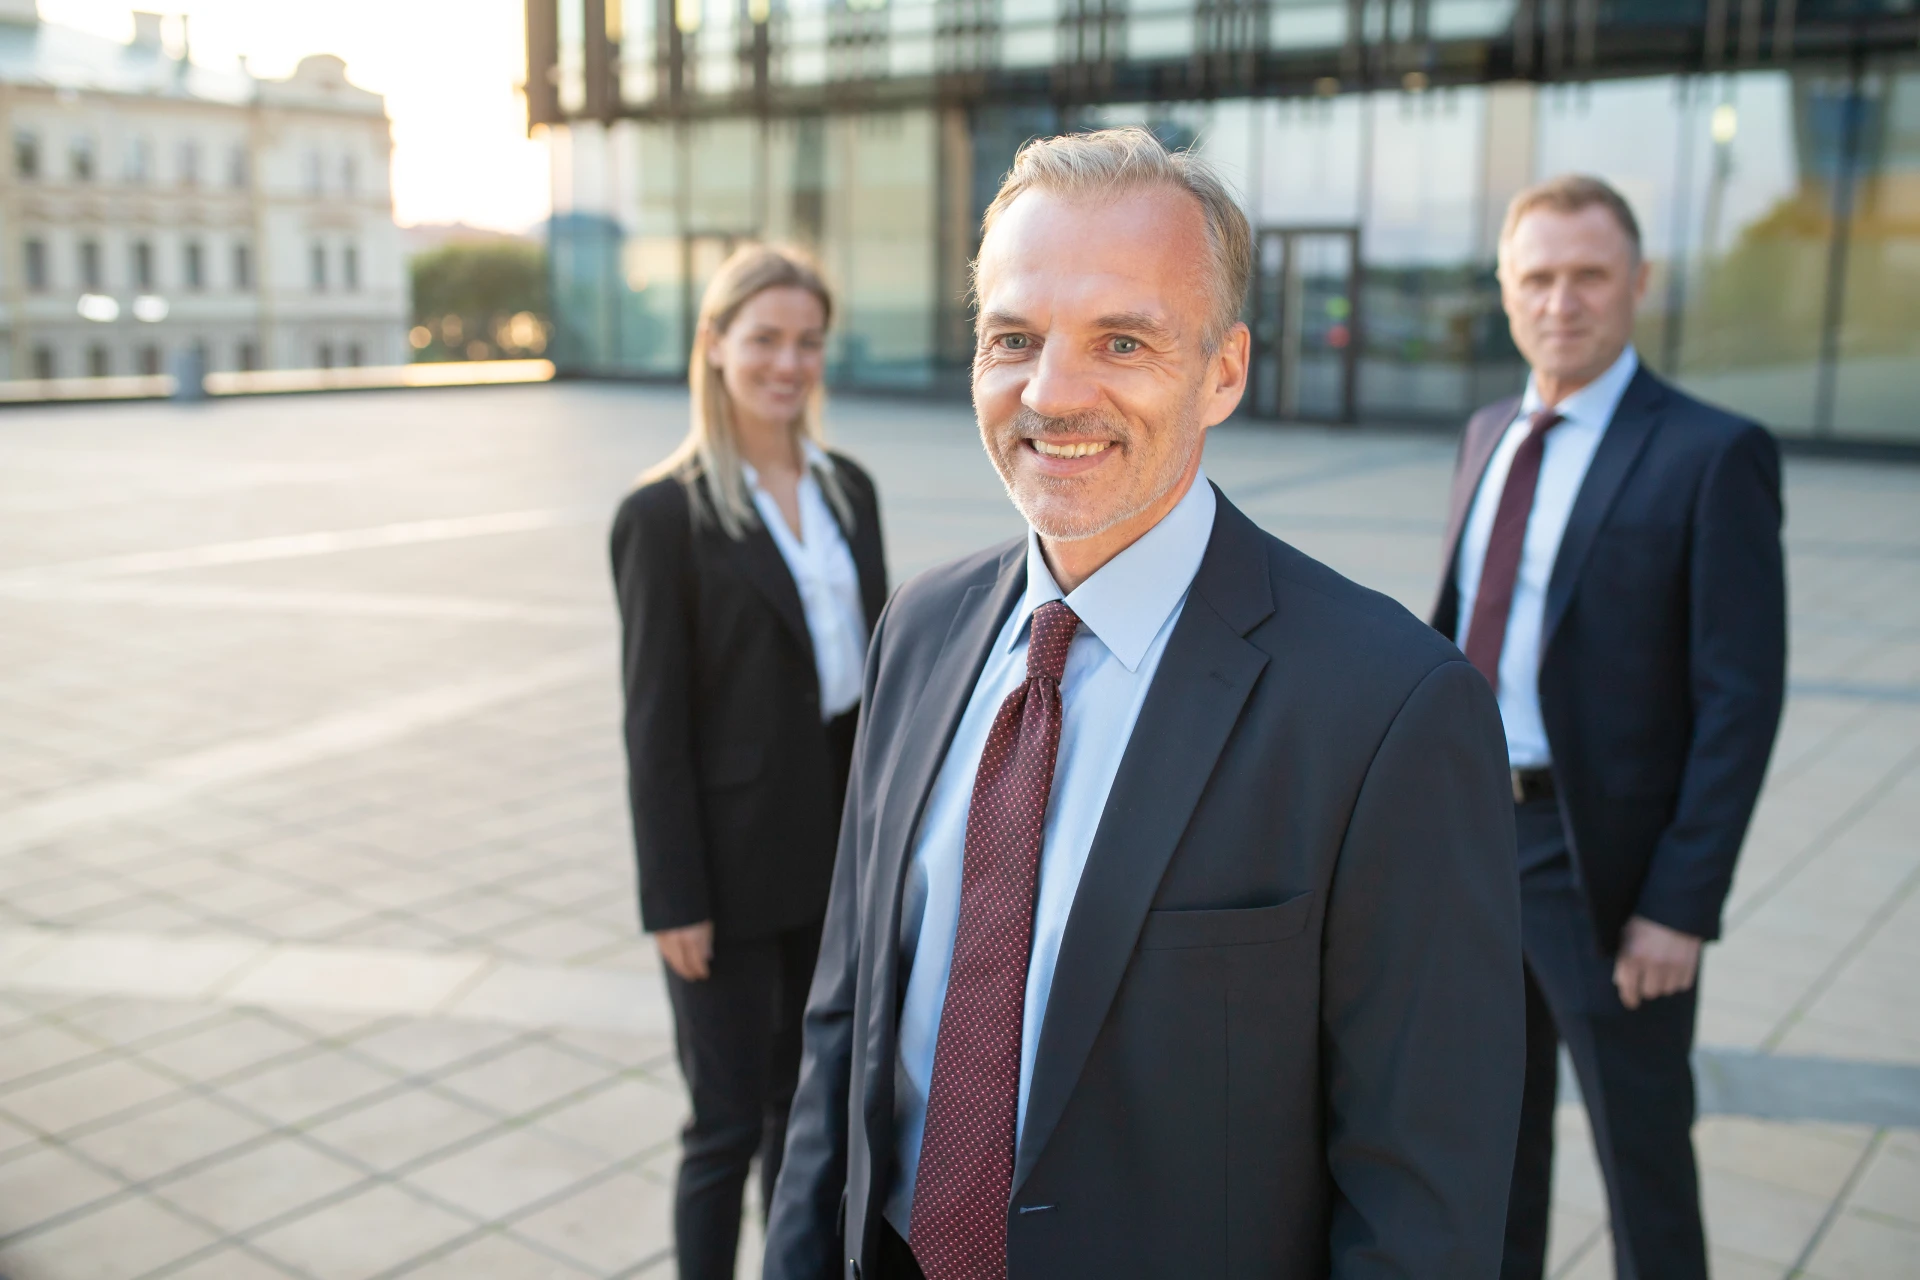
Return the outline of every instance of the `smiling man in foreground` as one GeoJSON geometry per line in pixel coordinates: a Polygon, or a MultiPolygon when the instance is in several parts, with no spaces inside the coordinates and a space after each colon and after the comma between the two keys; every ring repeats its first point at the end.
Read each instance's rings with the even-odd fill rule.
{"type": "Polygon", "coordinates": [[[836,874],[805,1030],[805,1061],[768,1230],[768,1280],[989,1280],[1086,1276],[1489,1276],[1497,1268],[1518,1116],[1524,1026],[1512,809],[1499,714],[1486,683],[1451,645],[1402,610],[1260,531],[1203,477],[1204,432],[1234,411],[1246,384],[1249,334],[1238,318],[1251,265],[1248,224],[1217,178],[1130,128],[1029,143],[985,215],[973,398],[986,448],[1030,530],[1026,538],[929,572],[900,590],[877,626],[836,874]]]}

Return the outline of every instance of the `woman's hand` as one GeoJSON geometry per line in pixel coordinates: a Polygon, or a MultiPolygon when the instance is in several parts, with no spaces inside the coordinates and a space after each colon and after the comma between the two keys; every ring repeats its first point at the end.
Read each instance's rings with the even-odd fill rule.
{"type": "Polygon", "coordinates": [[[713,951],[713,925],[710,920],[683,927],[658,931],[654,936],[663,960],[676,975],[687,981],[702,981],[708,978],[713,951]]]}

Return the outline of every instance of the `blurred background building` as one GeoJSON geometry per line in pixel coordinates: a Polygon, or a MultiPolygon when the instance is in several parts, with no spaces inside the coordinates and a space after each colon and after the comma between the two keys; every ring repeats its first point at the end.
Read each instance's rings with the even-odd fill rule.
{"type": "Polygon", "coordinates": [[[406,272],[389,196],[389,125],[382,98],[350,83],[339,57],[308,56],[286,80],[264,79],[193,63],[184,22],[136,13],[133,40],[124,44],[41,21],[32,0],[0,0],[0,132],[10,145],[0,186],[0,378],[66,378],[163,373],[183,352],[197,353],[212,371],[402,363],[408,357],[406,272]]]}
{"type": "Polygon", "coordinates": [[[982,210],[1023,139],[1065,129],[1135,121],[1205,153],[1236,183],[1260,238],[1260,272],[1250,310],[1258,356],[1251,408],[1265,416],[1328,421],[1451,420],[1518,385],[1523,371],[1507,336],[1492,270],[1504,203],[1525,183],[1571,169],[1604,175],[1636,204],[1655,274],[1637,342],[1645,359],[1686,386],[1795,436],[1920,441],[1920,8],[1914,0],[527,0],[529,123],[551,141],[554,216],[550,225],[551,355],[564,373],[667,376],[683,370],[691,319],[705,278],[739,237],[787,237],[816,247],[844,294],[831,374],[842,387],[958,388],[969,353],[966,271],[982,210]]]}

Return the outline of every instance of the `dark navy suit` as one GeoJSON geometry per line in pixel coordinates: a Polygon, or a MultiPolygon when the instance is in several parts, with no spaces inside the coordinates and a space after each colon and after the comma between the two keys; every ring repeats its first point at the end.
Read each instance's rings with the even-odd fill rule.
{"type": "MultiPolygon", "coordinates": [[[[1557,1039],[1564,1038],[1579,1074],[1609,1190],[1622,1275],[1705,1277],[1691,1130],[1695,1102],[1689,1064],[1697,996],[1692,991],[1624,1009],[1608,978],[1622,928],[1633,914],[1708,940],[1720,935],[1722,909],[1772,749],[1785,693],[1785,613],[1779,459],[1775,440],[1760,426],[1692,399],[1642,368],[1629,384],[1591,462],[1571,512],[1548,586],[1537,684],[1557,799],[1523,805],[1518,813],[1529,996],[1528,1089],[1508,1232],[1507,1275],[1538,1276],[1545,1239],[1557,1039]]],[[[1468,423],[1454,476],[1444,578],[1433,622],[1448,637],[1459,633],[1456,571],[1463,526],[1487,464],[1520,403],[1510,399],[1482,410],[1468,423]]]]}
{"type": "MultiPolygon", "coordinates": [[[[1455,649],[1400,609],[1262,532],[1221,496],[1207,549],[1125,749],[1063,933],[1006,1208],[1009,1280],[1073,1277],[1488,1276],[1498,1260],[1521,1085],[1523,1003],[1512,819],[1498,711],[1486,683],[1455,649]]],[[[893,1094],[906,963],[900,943],[902,884],[920,814],[993,641],[1025,587],[1025,540],[928,572],[898,592],[877,626],[831,901],[806,1023],[804,1064],[768,1231],[768,1280],[888,1280],[904,1271],[880,1212],[896,1175],[893,1094]]]]}

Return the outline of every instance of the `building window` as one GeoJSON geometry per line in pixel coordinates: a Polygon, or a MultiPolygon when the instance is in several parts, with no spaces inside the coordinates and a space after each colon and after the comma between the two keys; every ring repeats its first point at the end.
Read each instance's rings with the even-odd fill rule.
{"type": "Polygon", "coordinates": [[[236,144],[229,150],[228,167],[228,184],[235,189],[245,189],[250,185],[251,175],[251,165],[249,152],[245,145],[236,144]]]}
{"type": "Polygon", "coordinates": [[[362,345],[357,342],[347,344],[346,353],[346,364],[350,367],[361,367],[364,362],[364,354],[362,345]]]}
{"type": "Polygon", "coordinates": [[[30,133],[21,133],[16,135],[15,144],[15,165],[17,177],[23,180],[36,180],[40,175],[40,163],[38,139],[30,133]]]}
{"type": "Polygon", "coordinates": [[[313,149],[308,151],[306,158],[306,172],[308,192],[312,195],[320,195],[324,189],[324,158],[319,150],[313,149]]]}
{"type": "Polygon", "coordinates": [[[236,367],[243,372],[250,372],[258,369],[258,353],[256,345],[251,341],[242,341],[236,347],[236,367]]]}
{"type": "Polygon", "coordinates": [[[88,375],[95,378],[110,376],[110,356],[107,346],[95,344],[88,349],[88,375]]]}
{"type": "Polygon", "coordinates": [[[78,183],[91,183],[95,177],[95,159],[94,148],[91,138],[81,137],[73,140],[70,152],[70,166],[73,179],[78,183]]]}
{"type": "Polygon", "coordinates": [[[89,292],[96,292],[102,288],[101,252],[99,243],[93,239],[82,240],[79,246],[79,274],[83,289],[89,292]]]}
{"type": "Polygon", "coordinates": [[[37,293],[44,292],[50,287],[46,246],[44,241],[32,237],[24,242],[24,273],[28,290],[37,293]]]}
{"type": "Polygon", "coordinates": [[[138,349],[138,368],[141,375],[154,376],[161,373],[161,354],[158,345],[147,344],[138,349]]]}
{"type": "Polygon", "coordinates": [[[190,291],[198,292],[204,288],[204,266],[202,245],[196,240],[186,242],[183,252],[183,270],[185,286],[190,291]]]}
{"type": "Polygon", "coordinates": [[[203,339],[196,339],[191,346],[191,353],[195,364],[202,374],[212,369],[210,345],[203,339]]]}
{"type": "Polygon", "coordinates": [[[342,157],[341,170],[341,184],[343,192],[350,196],[356,194],[358,173],[357,158],[351,155],[342,157]]]}
{"type": "Polygon", "coordinates": [[[327,259],[325,245],[316,242],[310,249],[310,284],[313,290],[317,292],[326,290],[327,284],[327,259]]]}
{"type": "Polygon", "coordinates": [[[349,291],[357,290],[359,286],[358,253],[356,245],[348,245],[343,249],[342,268],[343,287],[349,291]]]}
{"type": "Polygon", "coordinates": [[[316,366],[322,369],[331,369],[334,364],[334,352],[333,345],[329,342],[322,342],[317,345],[316,356],[316,366]]]}
{"type": "Polygon", "coordinates": [[[201,161],[200,148],[197,142],[189,140],[181,144],[179,151],[179,183],[184,186],[197,186],[200,181],[200,165],[201,161]]]}
{"type": "Polygon", "coordinates": [[[244,242],[237,242],[233,247],[232,271],[234,288],[238,290],[246,290],[252,288],[252,278],[250,246],[244,242]]]}
{"type": "Polygon", "coordinates": [[[149,180],[152,166],[151,156],[152,152],[151,144],[147,138],[136,137],[129,140],[126,153],[125,178],[131,184],[143,184],[149,180]]]}
{"type": "Polygon", "coordinates": [[[134,242],[132,249],[133,278],[136,289],[142,292],[151,291],[154,286],[154,267],[152,243],[142,240],[134,242]]]}
{"type": "Polygon", "coordinates": [[[35,379],[51,379],[57,376],[57,365],[55,351],[51,346],[43,344],[34,348],[32,359],[35,379]]]}

